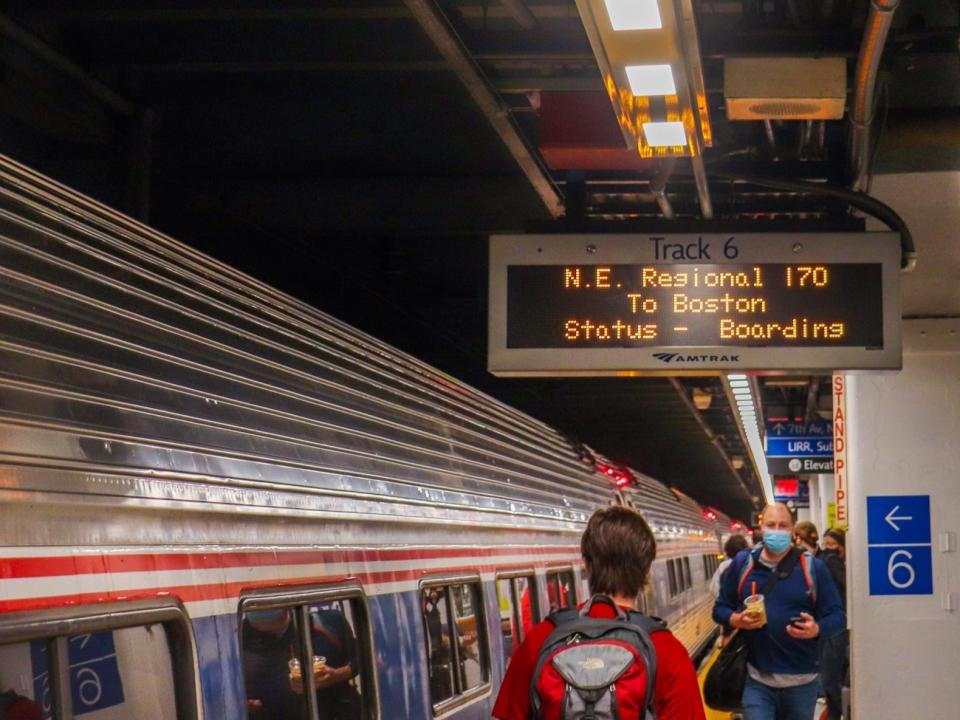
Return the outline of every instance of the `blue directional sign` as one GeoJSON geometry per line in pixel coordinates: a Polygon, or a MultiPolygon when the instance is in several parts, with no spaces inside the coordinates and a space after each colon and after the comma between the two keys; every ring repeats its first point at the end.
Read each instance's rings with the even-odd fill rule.
{"type": "Polygon", "coordinates": [[[782,437],[773,437],[768,435],[766,439],[766,457],[832,457],[834,449],[832,436],[824,438],[786,436],[782,437]]]}
{"type": "Polygon", "coordinates": [[[883,544],[932,544],[929,495],[913,495],[911,496],[868,496],[867,501],[867,535],[868,545],[883,544]]]}
{"type": "Polygon", "coordinates": [[[833,438],[833,424],[831,420],[816,419],[804,422],[766,422],[766,436],[775,438],[786,437],[819,438],[833,438]]]}
{"type": "Polygon", "coordinates": [[[867,532],[869,581],[870,595],[928,595],[933,593],[932,550],[932,537],[929,495],[912,495],[908,496],[867,496],[867,532]]]}

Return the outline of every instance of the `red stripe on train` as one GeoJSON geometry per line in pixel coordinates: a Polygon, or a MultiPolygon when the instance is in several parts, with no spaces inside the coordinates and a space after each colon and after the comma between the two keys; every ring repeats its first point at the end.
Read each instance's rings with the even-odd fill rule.
{"type": "MultiPolygon", "coordinates": [[[[387,583],[417,581],[432,573],[421,570],[404,570],[353,574],[349,575],[324,575],[290,578],[282,580],[251,581],[139,588],[131,590],[75,593],[39,598],[19,598],[8,600],[0,600],[0,612],[9,612],[50,608],[93,603],[142,599],[175,597],[185,603],[236,598],[244,591],[262,588],[279,588],[356,580],[367,586],[387,583]]],[[[475,572],[479,569],[474,566],[452,566],[438,570],[443,573],[460,572],[475,572]]],[[[502,566],[497,569],[509,569],[511,566],[502,566]]]]}
{"type": "Polygon", "coordinates": [[[359,562],[423,560],[449,558],[487,558],[501,555],[528,554],[534,557],[561,552],[579,554],[579,546],[564,547],[472,548],[466,550],[453,548],[433,549],[405,549],[297,550],[254,551],[215,553],[167,553],[159,554],[139,553],[126,555],[109,553],[72,555],[49,557],[0,558],[0,579],[111,573],[226,568],[224,567],[266,566],[342,562],[359,562]]]}

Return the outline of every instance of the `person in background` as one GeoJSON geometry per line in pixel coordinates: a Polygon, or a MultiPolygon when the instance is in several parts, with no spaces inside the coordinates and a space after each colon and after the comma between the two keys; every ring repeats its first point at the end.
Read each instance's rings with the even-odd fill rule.
{"type": "MultiPolygon", "coordinates": [[[[821,641],[820,650],[821,678],[827,703],[827,716],[829,720],[839,720],[842,716],[842,687],[847,674],[848,654],[848,635],[846,629],[821,641]]],[[[845,531],[838,529],[829,529],[824,535],[824,548],[820,556],[837,586],[842,600],[846,604],[845,549],[845,531]]]]}
{"type": "Polygon", "coordinates": [[[729,537],[725,543],[723,550],[726,557],[718,566],[709,583],[709,589],[711,593],[715,598],[719,595],[721,583],[721,579],[724,573],[731,563],[734,557],[742,551],[748,548],[748,543],[746,538],[740,534],[734,534],[729,537]]]}
{"type": "Polygon", "coordinates": [[[746,633],[748,653],[748,674],[742,697],[744,720],[812,720],[816,706],[818,683],[818,637],[831,637],[845,626],[844,608],[836,588],[825,565],[819,560],[804,554],[793,546],[794,526],[790,511],[782,502],[766,507],[763,513],[763,547],[739,553],[724,576],[713,612],[715,622],[746,633]],[[745,596],[759,593],[774,571],[786,574],[763,596],[764,614],[752,614],[742,610],[745,596]]]}
{"type": "Polygon", "coordinates": [[[824,546],[820,556],[826,565],[839,591],[842,599],[846,605],[845,537],[845,531],[841,529],[829,529],[824,536],[824,546]]]}
{"type": "MultiPolygon", "coordinates": [[[[636,610],[637,597],[649,578],[650,569],[656,554],[656,543],[652,532],[643,517],[635,510],[622,506],[610,506],[597,510],[591,517],[580,543],[591,593],[605,595],[624,610],[636,610]]],[[[654,692],[654,705],[658,720],[704,720],[704,711],[694,666],[685,648],[668,629],[650,634],[657,661],[654,692]]],[[[513,657],[506,671],[492,714],[499,720],[528,720],[531,716],[530,689],[540,652],[555,626],[549,619],[535,625],[513,657]]],[[[591,605],[590,617],[615,618],[615,610],[610,604],[599,602],[591,605]]]]}
{"type": "Polygon", "coordinates": [[[820,554],[819,541],[819,533],[814,523],[807,521],[802,521],[797,523],[794,529],[794,542],[801,550],[805,550],[816,556],[820,554]]]}

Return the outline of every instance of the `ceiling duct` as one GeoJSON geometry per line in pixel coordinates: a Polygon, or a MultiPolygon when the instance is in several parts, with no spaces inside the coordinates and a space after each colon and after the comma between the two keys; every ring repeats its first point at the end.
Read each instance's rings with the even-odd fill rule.
{"type": "Polygon", "coordinates": [[[789,58],[751,57],[747,58],[728,58],[724,64],[724,87],[727,115],[730,120],[790,120],[841,119],[844,113],[846,94],[846,62],[844,58],[789,58]]]}

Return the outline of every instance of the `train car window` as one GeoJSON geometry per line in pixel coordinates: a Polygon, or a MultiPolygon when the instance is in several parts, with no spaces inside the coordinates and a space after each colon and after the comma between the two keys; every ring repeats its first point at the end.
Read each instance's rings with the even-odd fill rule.
{"type": "Polygon", "coordinates": [[[241,655],[248,720],[329,720],[371,720],[378,717],[369,615],[362,589],[355,585],[319,588],[299,588],[293,591],[256,592],[242,597],[239,614],[241,655]]]}
{"type": "Polygon", "coordinates": [[[500,624],[503,641],[504,660],[506,665],[534,624],[540,621],[536,598],[535,584],[533,575],[518,575],[498,578],[496,582],[500,615],[500,624]]]}
{"type": "Polygon", "coordinates": [[[672,559],[667,561],[669,588],[669,595],[672,597],[678,594],[678,589],[677,576],[675,564],[675,560],[672,559]]]}
{"type": "Polygon", "coordinates": [[[40,718],[54,720],[103,711],[111,717],[134,717],[146,720],[196,720],[196,663],[189,622],[177,603],[134,602],[106,604],[92,608],[15,613],[0,618],[0,698],[0,717],[40,718]],[[51,669],[65,667],[64,675],[58,677],[51,669]],[[68,716],[66,705],[73,709],[68,716]]]}
{"type": "Polygon", "coordinates": [[[470,582],[429,585],[421,589],[421,602],[426,632],[426,645],[431,699],[435,714],[446,712],[449,708],[481,692],[489,686],[489,664],[480,581],[470,582]]]}
{"type": "Polygon", "coordinates": [[[684,590],[691,588],[693,587],[692,579],[692,575],[689,557],[684,556],[682,559],[684,582],[684,590]]]}
{"type": "Polygon", "coordinates": [[[546,578],[550,613],[566,608],[575,608],[577,604],[577,598],[572,570],[546,572],[546,578]]]}

